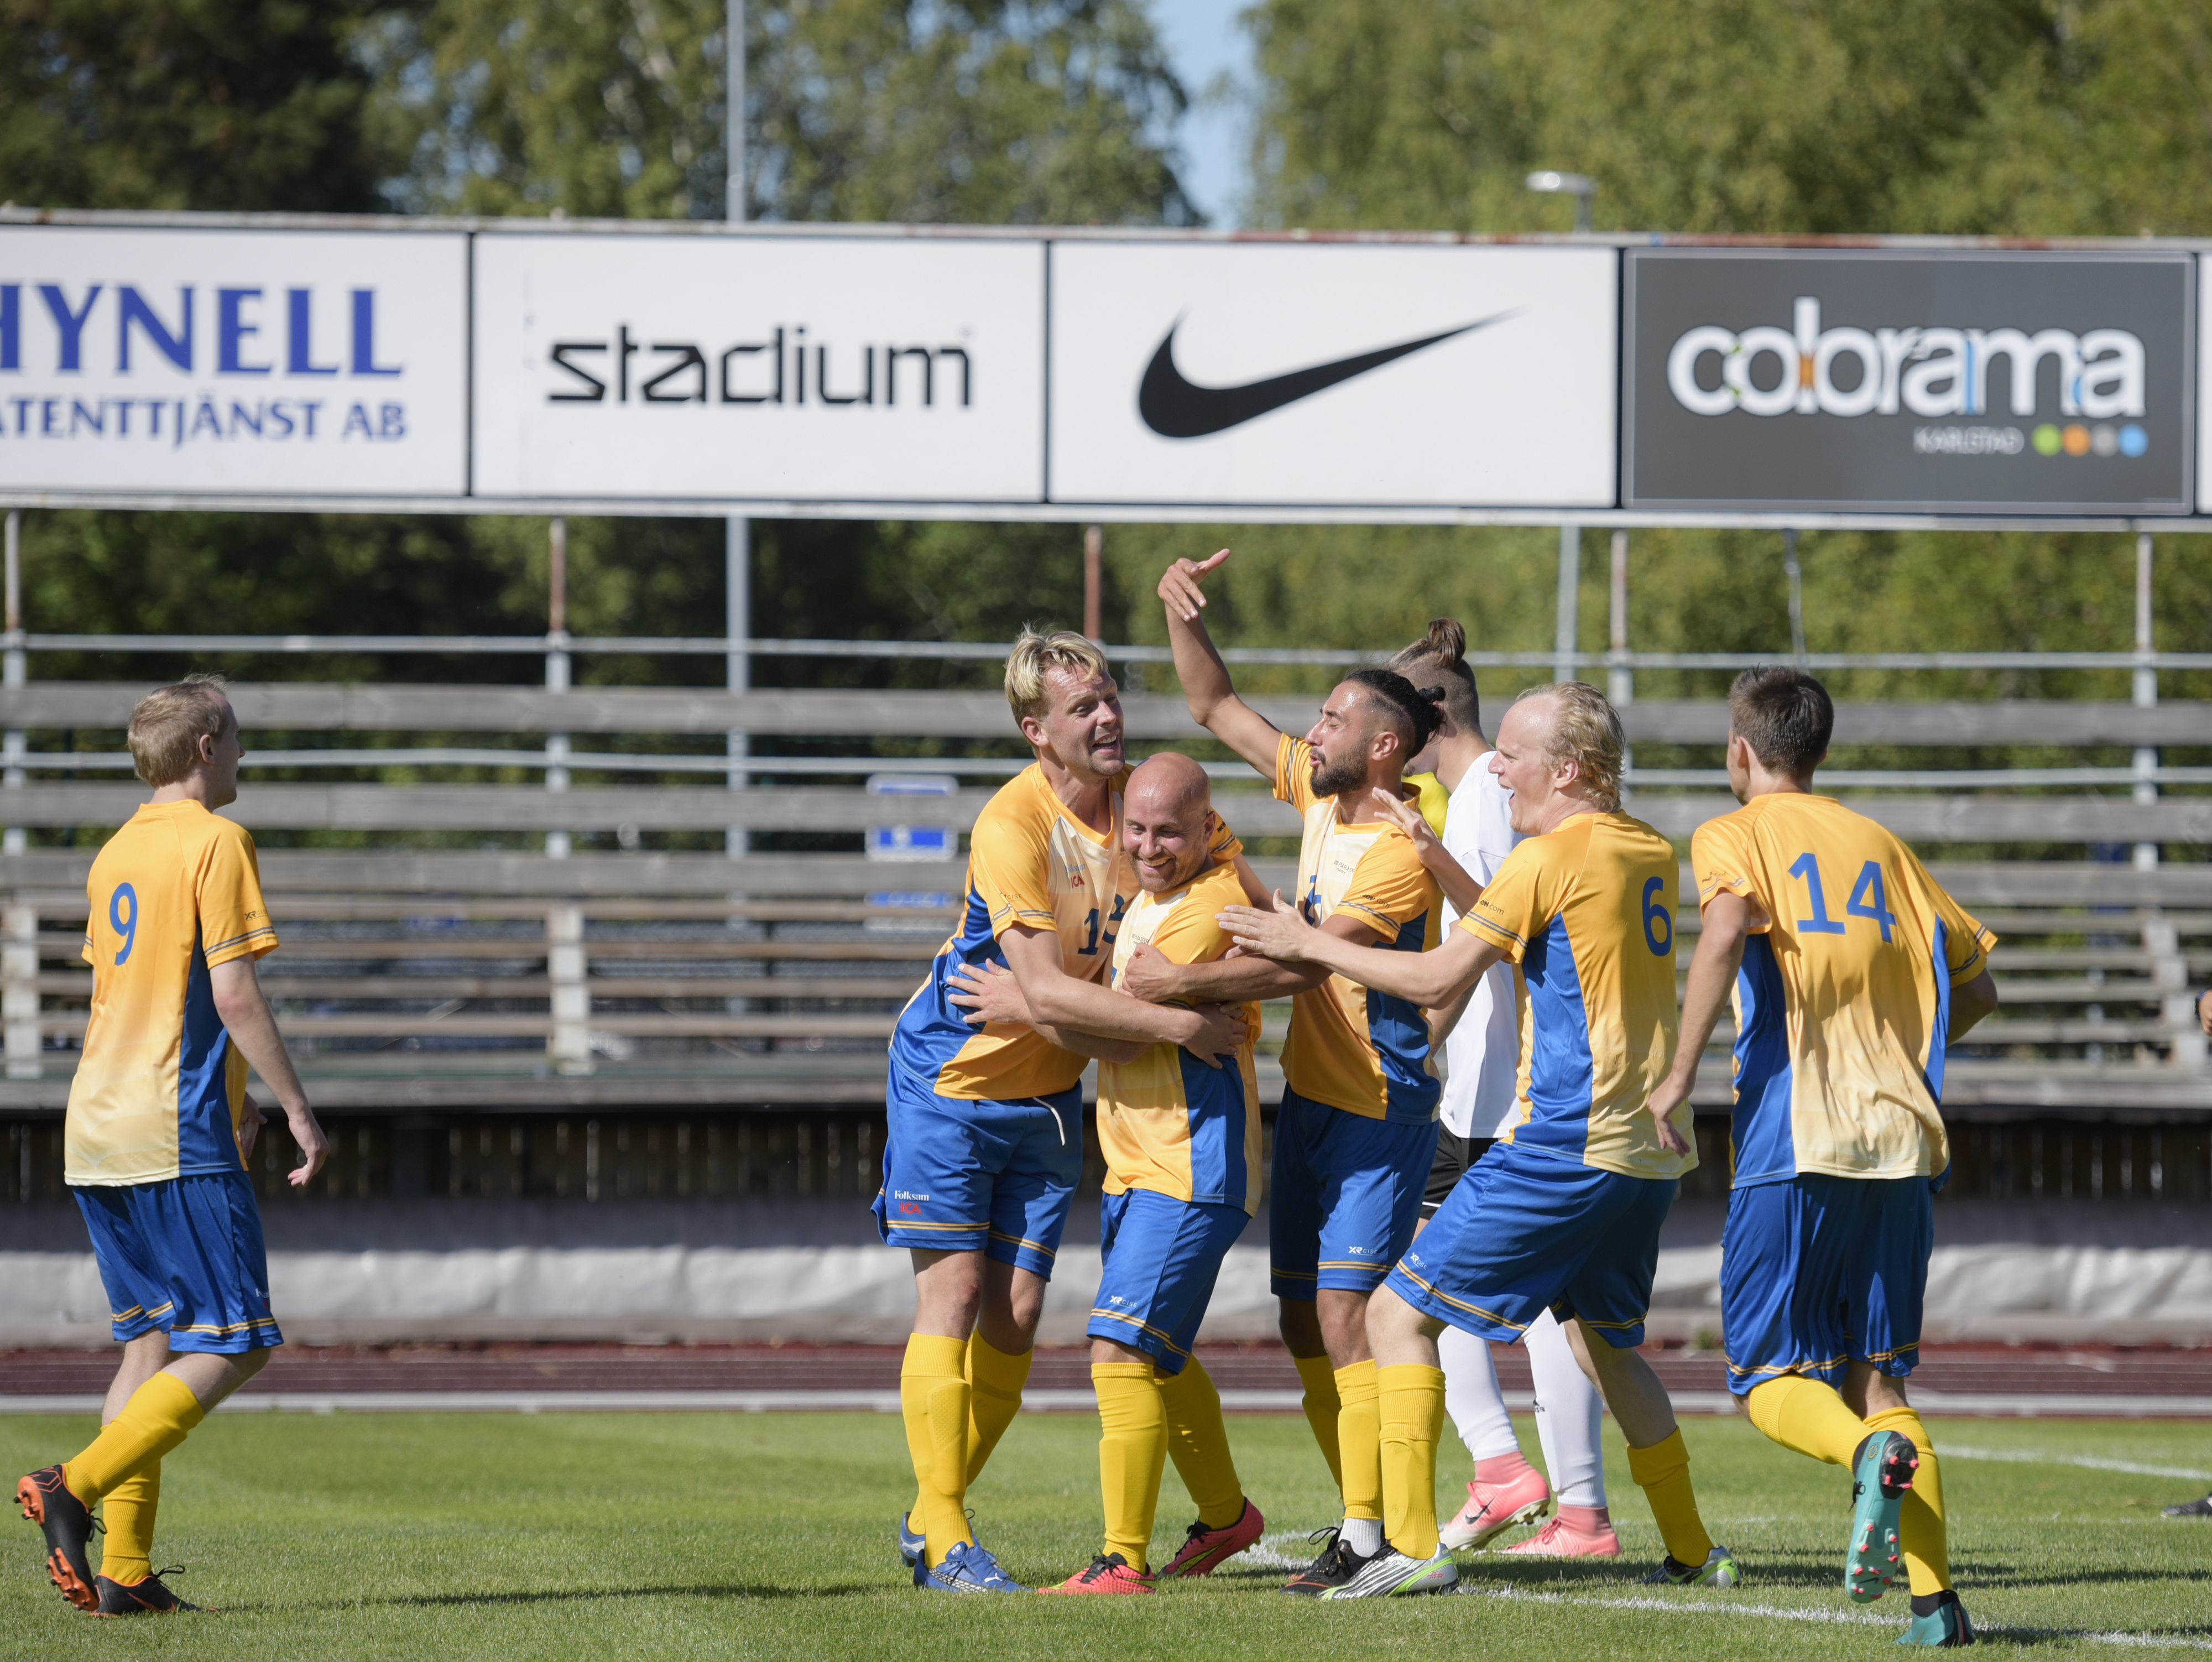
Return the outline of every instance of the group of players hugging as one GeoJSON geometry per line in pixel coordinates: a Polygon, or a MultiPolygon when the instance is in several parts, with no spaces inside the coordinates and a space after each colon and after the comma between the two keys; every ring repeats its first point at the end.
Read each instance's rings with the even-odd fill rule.
{"type": "Polygon", "coordinates": [[[1341,680],[1301,740],[1239,699],[1200,617],[1219,554],[1174,564],[1159,583],[1176,667],[1194,717],[1304,815],[1294,899],[1262,888],[1194,761],[1169,752],[1127,769],[1118,692],[1099,648],[1080,635],[1025,631],[1006,664],[1005,691],[1036,762],[997,794],[973,826],[963,914],[892,1039],[879,1233],[913,1255],[918,1306],[900,1390],[917,1492],[897,1531],[917,1588],[1025,1592],[974,1536],[965,1496],[1019,1407],[1047,1285],[1084,1162],[1080,1075],[1097,1061],[1103,1275],[1089,1318],[1105,1528],[1099,1554],[1048,1593],[1149,1594],[1158,1579],[1205,1575],[1261,1539],[1265,1523],[1237,1474],[1217,1391],[1193,1348],[1223,1260],[1259,1208],[1258,1000],[1292,1000],[1267,1188],[1271,1282],[1313,1435],[1341,1493],[1341,1519],[1285,1592],[1340,1599],[1440,1592],[1458,1581],[1452,1552],[1545,1519],[1510,1551],[1537,1557],[1618,1556],[1597,1448],[1601,1398],[1665,1543],[1649,1583],[1729,1589],[1744,1571],[1701,1522],[1687,1452],[1663,1385],[1640,1353],[1662,1223],[1696,1153],[1689,1099],[1700,1056],[1731,999],[1736,1020],[1732,1186],[1723,1241],[1722,1316],[1730,1389],[1765,1436],[1850,1473],[1854,1496],[1843,1585],[1857,1603],[1909,1583],[1911,1646],[1973,1642],[1949,1575],[1939,1462],[1902,1385],[1915,1364],[1936,1190],[1950,1163],[1939,1106],[1947,1047],[1996,1007],[1989,933],[1883,827],[1810,789],[1833,726],[1826,689],[1794,668],[1748,670],[1730,691],[1727,770],[1741,809],[1702,825],[1692,842],[1702,924],[1678,1009],[1674,849],[1620,807],[1624,729],[1608,701],[1579,681],[1523,692],[1486,740],[1460,625],[1443,619],[1390,662],[1341,680]],[[1548,1482],[1520,1453],[1488,1346],[1527,1346],[1548,1482]],[[1435,1451],[1447,1408],[1476,1463],[1465,1503],[1439,1526],[1435,1451]],[[1199,1514],[1167,1564],[1149,1558],[1160,1482],[1171,1456],[1199,1514]]]}

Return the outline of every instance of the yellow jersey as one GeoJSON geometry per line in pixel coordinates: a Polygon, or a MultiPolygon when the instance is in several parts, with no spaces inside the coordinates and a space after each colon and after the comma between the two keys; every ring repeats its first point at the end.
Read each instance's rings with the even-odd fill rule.
{"type": "Polygon", "coordinates": [[[73,1186],[125,1186],[244,1169],[236,1129],[242,1113],[247,1068],[216,1012],[210,970],[234,959],[261,957],[278,945],[260,887],[254,843],[245,829],[187,800],[143,807],[100,849],[88,876],[89,920],[82,955],[94,971],[94,990],[81,1059],[71,1086],[65,1120],[64,1178],[73,1186]]]}
{"type": "MultiPolygon", "coordinates": [[[[1259,1005],[1244,1006],[1248,1038],[1234,1059],[1216,1068],[1176,1044],[1158,1043],[1130,1063],[1100,1063],[1097,1124],[1107,1171],[1103,1187],[1109,1195],[1141,1188],[1192,1202],[1242,1207],[1249,1215],[1256,1212],[1261,1152],[1255,1045],[1259,1028],[1259,1005]]],[[[1233,943],[1215,921],[1222,908],[1247,903],[1235,866],[1217,864],[1178,891],[1156,897],[1140,891],[1130,904],[1116,941],[1112,971],[1116,982],[1137,947],[1148,943],[1176,964],[1197,964],[1217,960],[1233,943]]]]}
{"type": "MultiPolygon", "coordinates": [[[[1442,1088],[1432,1060],[1433,1039],[1425,1011],[1409,1001],[1371,990],[1333,973],[1318,986],[1297,995],[1282,1060],[1287,1087],[1308,1099],[1369,1118],[1424,1123],[1435,1119],[1442,1088]]],[[[1310,746],[1284,734],[1279,743],[1273,794],[1303,811],[1304,824],[1297,886],[1298,907],[1310,924],[1345,915],[1376,932],[1383,948],[1417,953],[1432,948],[1441,938],[1443,899],[1439,886],[1422,866],[1412,839],[1394,822],[1340,823],[1334,797],[1316,797],[1310,786],[1310,746]]]]}
{"type": "Polygon", "coordinates": [[[1950,1153],[1940,1110],[1952,987],[1982,972],[1996,938],[1936,884],[1910,849],[1880,825],[1828,797],[1782,791],[1765,794],[1697,830],[1691,844],[1701,904],[1723,892],[1743,897],[1753,916],[1735,989],[1735,1187],[1783,1180],[1802,1172],[1865,1178],[1935,1177],[1948,1171],[1950,1153]]]}
{"type": "MultiPolygon", "coordinates": [[[[1109,791],[1110,825],[1103,833],[1081,822],[1062,803],[1034,763],[995,794],[971,829],[963,916],[900,1018],[890,1044],[891,1060],[945,1097],[985,1100],[1012,1100],[1061,1093],[1077,1085],[1088,1061],[1051,1044],[1026,1025],[997,1024],[977,1029],[948,998],[950,975],[964,965],[1006,963],[997,939],[1006,928],[1021,926],[1058,934],[1065,973],[1082,981],[1103,979],[1128,904],[1139,891],[1122,846],[1121,782],[1115,780],[1109,791]]],[[[1209,819],[1210,852],[1215,860],[1231,861],[1243,849],[1216,816],[1209,819]]]]}
{"type": "MultiPolygon", "coordinates": [[[[1672,846],[1650,825],[1618,812],[1577,814],[1551,833],[1529,837],[1511,851],[1460,927],[1503,950],[1516,967],[1515,990],[1521,1038],[1517,1103],[1499,1139],[1584,1166],[1644,1178],[1674,1178],[1697,1164],[1694,1151],[1677,1156],[1662,1148],[1644,1105],[1668,1071],[1679,1030],[1674,973],[1673,908],[1680,868],[1672,846]]],[[[1685,1104],[1674,1123],[1686,1132],[1692,1115],[1685,1104]]]]}

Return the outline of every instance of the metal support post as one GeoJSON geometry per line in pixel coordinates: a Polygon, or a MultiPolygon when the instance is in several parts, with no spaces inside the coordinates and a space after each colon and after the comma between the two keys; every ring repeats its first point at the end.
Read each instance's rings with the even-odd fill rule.
{"type": "MultiPolygon", "coordinates": [[[[0,677],[8,689],[21,689],[25,684],[27,673],[26,654],[23,648],[21,598],[21,509],[10,508],[6,514],[4,538],[4,605],[5,624],[4,672],[0,677]]],[[[27,782],[23,761],[26,749],[25,734],[21,728],[11,728],[5,732],[0,761],[4,763],[4,788],[20,789],[27,782]]],[[[27,831],[21,826],[9,826],[0,832],[0,854],[18,855],[27,851],[27,831]]]]}
{"type": "Polygon", "coordinates": [[[1801,672],[1808,668],[1808,661],[1803,614],[1802,569],[1798,551],[1799,532],[1792,527],[1784,531],[1784,551],[1788,588],[1788,612],[1790,630],[1793,662],[1801,672]]]}
{"type": "Polygon", "coordinates": [[[1629,648],[1628,604],[1628,563],[1629,536],[1626,529],[1615,529],[1611,535],[1609,648],[1615,661],[1608,674],[1608,698],[1618,708],[1628,706],[1633,699],[1633,673],[1626,662],[1629,648]]]}
{"type": "Polygon", "coordinates": [[[1577,679],[1577,667],[1574,659],[1578,640],[1578,600],[1581,527],[1565,523],[1559,528],[1557,616],[1555,642],[1554,681],[1564,682],[1577,679]]]}
{"type": "MultiPolygon", "coordinates": [[[[2139,709],[2154,708],[2158,700],[2157,673],[2147,661],[2154,650],[2153,604],[2154,552],[2152,533],[2140,530],[2136,541],[2136,650],[2143,661],[2133,674],[2133,704],[2139,709]]],[[[2139,803],[2154,803],[2160,794],[2154,776],[2159,764],[2159,752],[2155,746],[2138,746],[2133,752],[2133,767],[2136,778],[2133,799],[2139,803]]],[[[2134,868],[2142,870],[2155,869],[2160,861],[2160,845],[2155,842],[2138,842],[2134,848],[2134,868]]]]}
{"type": "Polygon", "coordinates": [[[551,1026],[547,1051],[556,1072],[565,1075],[583,1075],[593,1070],[588,1026],[590,1008],[582,905],[571,903],[550,905],[546,922],[551,1026]]]}
{"type": "Polygon", "coordinates": [[[1103,526],[1096,524],[1086,527],[1084,536],[1084,633],[1087,637],[1103,645],[1103,526]]]}
{"type": "MultiPolygon", "coordinates": [[[[746,691],[750,684],[750,658],[744,646],[750,636],[750,521],[734,517],[727,521],[726,554],[726,635],[727,641],[726,673],[728,691],[734,695],[746,691]]],[[[726,732],[727,756],[732,765],[726,776],[730,791],[744,790],[749,785],[749,771],[741,764],[749,756],[748,735],[743,728],[732,728],[726,732]]],[[[733,825],[726,831],[726,851],[731,859],[741,858],[748,852],[749,838],[745,829],[733,825]]]]}
{"type": "Polygon", "coordinates": [[[40,1000],[36,981],[39,963],[37,907],[26,904],[10,904],[5,908],[5,944],[0,947],[0,1022],[4,1022],[6,1076],[10,1079],[38,1079],[41,1074],[40,1000]]]}
{"type": "MultiPolygon", "coordinates": [[[[570,688],[570,661],[565,611],[567,537],[565,516],[555,516],[550,525],[549,628],[545,659],[545,685],[548,691],[564,692],[570,688]]],[[[546,755],[545,788],[549,794],[566,794],[570,785],[569,770],[562,764],[570,752],[570,736],[564,732],[546,734],[544,743],[546,755]]],[[[553,828],[545,832],[544,853],[548,859],[567,859],[571,852],[571,835],[567,829],[553,828]]]]}

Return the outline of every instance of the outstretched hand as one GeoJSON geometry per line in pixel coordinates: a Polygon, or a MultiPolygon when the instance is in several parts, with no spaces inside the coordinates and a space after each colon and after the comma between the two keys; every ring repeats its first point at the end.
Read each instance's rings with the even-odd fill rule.
{"type": "Polygon", "coordinates": [[[1202,581],[1230,557],[1231,551],[1224,547],[1201,563],[1179,557],[1164,573],[1157,589],[1170,614],[1186,622],[1194,622],[1207,603],[1201,587],[1202,581]]]}
{"type": "Polygon", "coordinates": [[[1402,798],[1392,798],[1383,803],[1384,811],[1411,838],[1425,867],[1433,868],[1440,859],[1451,858],[1432,826],[1416,802],[1402,798]]]}
{"type": "Polygon", "coordinates": [[[1225,908],[1217,915],[1217,923],[1247,952],[1280,962],[1300,962],[1308,957],[1307,944],[1316,931],[1303,919],[1298,910],[1275,891],[1271,910],[1237,905],[1225,908]]]}

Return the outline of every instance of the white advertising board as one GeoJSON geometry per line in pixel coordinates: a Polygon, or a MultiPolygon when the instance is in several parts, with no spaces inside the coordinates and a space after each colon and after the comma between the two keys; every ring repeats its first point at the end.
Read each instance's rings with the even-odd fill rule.
{"type": "Polygon", "coordinates": [[[283,496],[459,495],[466,490],[466,237],[459,234],[0,226],[0,489],[283,496]]]}
{"type": "Polygon", "coordinates": [[[1037,500],[1042,480],[1044,246],[1030,240],[498,234],[477,238],[475,281],[475,490],[488,496],[979,502],[1037,500]]]}
{"type": "Polygon", "coordinates": [[[1616,490],[1617,255],[1611,248],[1069,241],[1053,247],[1051,495],[1056,502],[1610,507],[1616,490]]]}

